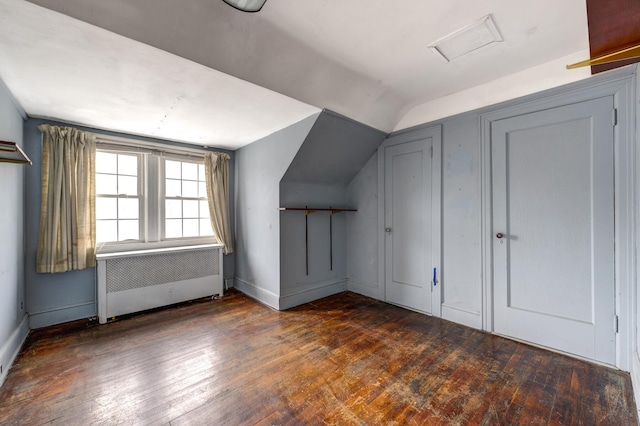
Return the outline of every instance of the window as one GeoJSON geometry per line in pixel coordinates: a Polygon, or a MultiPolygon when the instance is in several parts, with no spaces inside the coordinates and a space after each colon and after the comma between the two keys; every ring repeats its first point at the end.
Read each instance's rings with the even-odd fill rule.
{"type": "Polygon", "coordinates": [[[206,190],[204,164],[203,159],[197,156],[158,152],[150,149],[119,146],[99,143],[96,155],[96,237],[99,251],[122,250],[124,245],[133,250],[149,248],[211,243],[216,243],[211,226],[206,190]]]}
{"type": "Polygon", "coordinates": [[[141,201],[140,192],[140,156],[135,154],[126,154],[98,151],[96,157],[96,236],[97,242],[119,241],[140,241],[140,205],[141,201]]]}
{"type": "Polygon", "coordinates": [[[187,161],[178,161],[165,159],[164,162],[165,206],[164,234],[166,239],[175,238],[209,236],[213,236],[209,213],[204,172],[204,164],[187,161]]]}

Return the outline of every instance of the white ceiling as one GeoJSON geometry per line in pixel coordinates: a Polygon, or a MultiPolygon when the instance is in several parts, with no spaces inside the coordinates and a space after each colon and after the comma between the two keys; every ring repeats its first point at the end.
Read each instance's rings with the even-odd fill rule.
{"type": "MultiPolygon", "coordinates": [[[[588,76],[588,71],[565,71],[562,60],[589,53],[585,0],[406,0],[400,3],[386,0],[268,0],[262,11],[252,14],[240,12],[217,0],[35,0],[0,0],[0,76],[30,116],[48,117],[105,129],[235,149],[327,108],[386,132],[414,125],[438,115],[440,99],[454,112],[503,99],[498,95],[505,81],[538,90],[588,76]],[[491,13],[504,41],[445,63],[427,49],[428,44],[491,13]]],[[[512,97],[524,93],[506,90],[512,97]]]]}

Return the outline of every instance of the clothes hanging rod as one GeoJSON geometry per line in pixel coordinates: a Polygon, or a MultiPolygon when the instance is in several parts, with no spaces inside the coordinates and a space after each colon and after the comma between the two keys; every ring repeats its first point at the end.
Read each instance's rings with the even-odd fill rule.
{"type": "Polygon", "coordinates": [[[327,211],[335,213],[344,212],[357,212],[357,209],[343,208],[309,208],[301,207],[303,208],[297,207],[280,207],[279,210],[282,211],[305,211],[310,213],[314,212],[323,211],[327,211]]]}
{"type": "Polygon", "coordinates": [[[32,165],[32,162],[20,147],[15,142],[3,141],[0,140],[0,162],[4,162],[20,164],[25,164],[32,165]]]}

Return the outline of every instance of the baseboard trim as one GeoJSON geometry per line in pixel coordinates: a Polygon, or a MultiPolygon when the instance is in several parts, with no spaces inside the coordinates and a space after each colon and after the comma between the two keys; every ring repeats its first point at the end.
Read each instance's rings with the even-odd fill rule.
{"type": "Polygon", "coordinates": [[[29,324],[31,329],[35,329],[63,323],[96,316],[97,314],[95,301],[91,301],[68,306],[36,312],[29,315],[29,324]]]}
{"type": "Polygon", "coordinates": [[[636,404],[636,408],[638,411],[638,416],[640,419],[640,358],[638,352],[634,351],[632,358],[632,366],[630,376],[631,374],[632,387],[636,404]]]}
{"type": "Polygon", "coordinates": [[[261,288],[254,284],[241,279],[236,277],[234,280],[234,288],[263,304],[268,306],[274,309],[279,310],[279,297],[272,292],[261,288]]]}
{"type": "Polygon", "coordinates": [[[463,309],[445,304],[442,304],[441,312],[443,319],[474,328],[478,329],[482,329],[482,318],[479,312],[474,312],[463,309]]]}
{"type": "Polygon", "coordinates": [[[347,280],[347,289],[350,291],[369,297],[379,300],[384,301],[384,290],[380,288],[378,283],[369,283],[349,278],[347,280]]]}
{"type": "Polygon", "coordinates": [[[279,304],[280,310],[284,310],[336,294],[343,292],[347,290],[347,280],[341,280],[339,281],[333,281],[325,283],[321,286],[280,297],[279,304]]]}
{"type": "Polygon", "coordinates": [[[12,333],[7,341],[0,350],[0,364],[2,367],[2,371],[0,374],[0,387],[2,386],[14,361],[21,349],[29,333],[29,315],[25,314],[22,320],[16,329],[12,333]]]}

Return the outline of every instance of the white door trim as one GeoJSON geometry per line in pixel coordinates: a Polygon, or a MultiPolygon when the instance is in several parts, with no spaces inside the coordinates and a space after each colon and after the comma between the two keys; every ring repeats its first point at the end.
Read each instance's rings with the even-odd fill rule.
{"type": "Polygon", "coordinates": [[[437,268],[437,281],[432,293],[432,316],[441,317],[442,287],[444,282],[442,272],[442,179],[442,128],[440,125],[401,134],[385,140],[378,150],[378,276],[378,287],[384,289],[384,297],[386,301],[385,263],[385,151],[387,147],[399,144],[416,141],[432,137],[433,143],[432,172],[432,198],[431,202],[432,214],[432,261],[433,267],[437,268]]]}
{"type": "Polygon", "coordinates": [[[481,224],[482,276],[482,309],[483,329],[492,332],[494,328],[493,321],[493,256],[492,252],[493,232],[491,228],[492,212],[491,173],[491,122],[497,120],[607,96],[614,96],[614,106],[617,110],[617,124],[614,130],[615,208],[615,276],[616,312],[619,317],[619,332],[616,337],[616,367],[630,372],[633,349],[635,342],[634,336],[635,324],[633,308],[633,297],[635,297],[635,223],[634,210],[636,202],[635,190],[636,186],[635,112],[634,98],[635,76],[627,72],[595,76],[575,89],[558,94],[543,97],[483,114],[479,117],[481,133],[481,187],[482,201],[481,224]]]}

